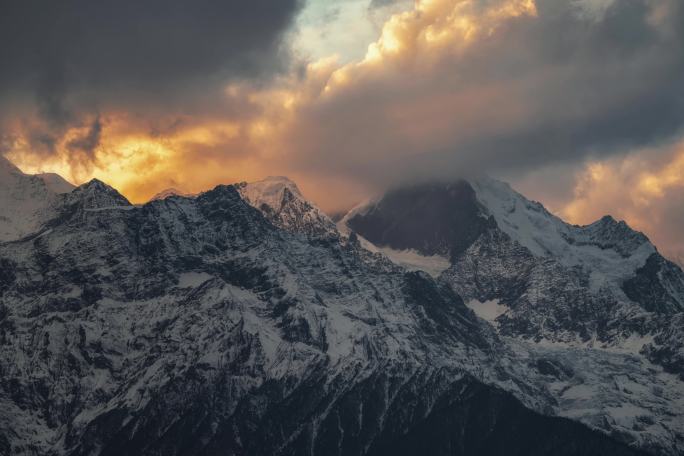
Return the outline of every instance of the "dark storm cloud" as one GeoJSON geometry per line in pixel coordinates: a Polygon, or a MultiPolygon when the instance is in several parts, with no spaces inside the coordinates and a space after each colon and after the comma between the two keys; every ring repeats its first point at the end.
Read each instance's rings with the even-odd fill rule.
{"type": "Polygon", "coordinates": [[[37,134],[48,147],[68,126],[84,125],[83,112],[92,115],[100,109],[114,108],[164,113],[182,106],[190,112],[204,104],[217,106],[218,92],[227,81],[248,78],[253,81],[263,79],[287,67],[287,46],[283,46],[283,37],[299,7],[298,0],[223,0],[144,0],[103,1],[81,0],[41,1],[31,0],[4,0],[0,6],[0,97],[4,110],[10,110],[9,102],[33,106],[41,119],[37,134]]]}
{"type": "MultiPolygon", "coordinates": [[[[532,71],[549,72],[546,76],[539,77],[529,74],[532,85],[523,99],[538,111],[525,126],[497,137],[477,138],[465,147],[477,152],[494,151],[501,159],[502,166],[526,165],[552,160],[577,162],[587,155],[599,156],[668,140],[680,131],[684,123],[684,93],[681,89],[681,82],[684,78],[684,6],[680,1],[651,2],[639,0],[619,0],[614,2],[601,19],[595,20],[579,17],[569,1],[562,5],[557,0],[543,0],[538,2],[539,19],[512,27],[504,39],[514,41],[532,51],[532,59],[525,62],[532,71]],[[664,17],[657,17],[657,7],[663,8],[664,17]]],[[[503,46],[495,57],[504,63],[511,46],[503,46]]],[[[484,74],[492,72],[492,68],[485,65],[484,74]]]]}
{"type": "MultiPolygon", "coordinates": [[[[309,107],[299,118],[302,131],[295,132],[293,149],[302,151],[302,166],[321,169],[338,169],[355,179],[382,185],[400,180],[454,175],[465,170],[503,171],[512,174],[553,164],[576,163],[667,141],[681,132],[684,121],[684,4],[680,1],[615,0],[604,12],[593,14],[581,10],[578,2],[563,0],[537,0],[537,16],[519,15],[493,23],[486,13],[471,20],[485,22],[483,28],[492,32],[480,35],[461,52],[452,52],[448,46],[434,52],[419,40],[433,23],[424,13],[410,19],[417,23],[401,27],[398,33],[415,33],[408,37],[399,36],[402,46],[398,57],[390,57],[372,70],[350,70],[350,83],[338,89],[337,94],[309,107]]],[[[472,3],[475,15],[504,2],[491,0],[472,3]]],[[[444,11],[434,17],[447,17],[455,6],[444,3],[444,11]]]]}
{"type": "Polygon", "coordinates": [[[85,135],[72,139],[66,143],[66,148],[73,152],[80,152],[84,154],[89,158],[92,159],[95,150],[100,143],[102,131],[102,123],[100,118],[98,115],[93,121],[85,135]]]}
{"type": "Polygon", "coordinates": [[[7,0],[2,3],[0,18],[0,61],[4,62],[0,80],[4,90],[24,86],[48,94],[59,92],[79,84],[102,88],[114,87],[143,92],[158,92],[173,89],[181,92],[187,88],[177,84],[211,80],[216,76],[253,77],[264,71],[273,71],[281,62],[277,58],[281,35],[288,25],[297,9],[297,0],[200,1],[163,0],[100,2],[85,0],[41,1],[23,0],[7,0]]]}

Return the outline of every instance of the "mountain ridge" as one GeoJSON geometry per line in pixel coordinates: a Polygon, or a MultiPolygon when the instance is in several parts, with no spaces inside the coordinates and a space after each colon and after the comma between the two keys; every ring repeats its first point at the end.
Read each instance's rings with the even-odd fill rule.
{"type": "MultiPolygon", "coordinates": [[[[431,237],[423,239],[421,230],[414,231],[408,238],[412,244],[405,244],[387,235],[416,220],[429,231],[436,223],[430,219],[430,211],[442,217],[456,217],[446,225],[457,233],[456,238],[465,244],[448,243],[448,235],[442,236],[440,253],[450,258],[451,266],[441,274],[440,280],[448,282],[466,301],[488,302],[496,300],[510,309],[497,317],[495,324],[504,334],[540,340],[549,339],[553,342],[618,345],[631,334],[641,337],[667,330],[681,333],[681,328],[670,328],[665,316],[684,312],[684,274],[678,266],[662,257],[644,234],[633,230],[625,223],[606,216],[591,224],[583,226],[569,225],[546,210],[540,203],[529,201],[506,184],[487,178],[472,182],[460,181],[461,194],[454,193],[452,184],[428,184],[391,192],[369,204],[369,208],[356,208],[353,215],[345,218],[347,225],[361,236],[393,248],[414,248],[426,255],[435,253],[434,246],[425,248],[425,242],[435,244],[431,237]],[[426,208],[434,200],[433,194],[440,193],[457,197],[457,203],[426,208]],[[644,322],[643,311],[649,312],[648,322],[644,322]],[[400,207],[403,212],[398,216],[394,207],[400,207]],[[387,237],[378,239],[377,232],[387,237]]],[[[673,371],[681,375],[683,366],[679,364],[673,371]]]]}
{"type": "MultiPolygon", "coordinates": [[[[342,234],[282,180],[269,207],[244,198],[245,185],[221,185],[194,198],[174,197],[134,206],[108,185],[95,180],[58,199],[55,216],[35,235],[0,246],[0,411],[0,450],[56,455],[148,453],[181,454],[376,454],[407,451],[430,445],[435,454],[452,454],[444,448],[462,447],[464,454],[497,454],[503,449],[529,454],[565,451],[569,454],[678,454],[684,446],[681,382],[634,351],[596,350],[535,342],[482,320],[459,283],[397,266],[380,251],[366,250],[356,233],[342,234]],[[514,439],[495,423],[514,423],[521,439],[514,439]],[[540,439],[539,425],[548,431],[540,439]]],[[[653,320],[641,323],[673,329],[656,334],[649,358],[677,368],[678,327],[653,320]]],[[[481,231],[497,241],[486,243],[482,234],[452,259],[488,259],[473,252],[473,247],[512,246],[520,252],[525,248],[489,223],[481,231]]],[[[510,257],[542,275],[550,263],[566,272],[565,266],[536,259],[530,252],[510,257]]],[[[651,289],[651,269],[634,289],[651,289]]]]}

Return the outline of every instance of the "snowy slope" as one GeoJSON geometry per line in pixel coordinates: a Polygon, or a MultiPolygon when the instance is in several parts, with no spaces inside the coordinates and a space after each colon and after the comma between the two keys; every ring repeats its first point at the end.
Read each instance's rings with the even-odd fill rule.
{"type": "Polygon", "coordinates": [[[162,200],[173,196],[186,197],[194,197],[195,195],[183,192],[175,188],[171,187],[163,190],[152,197],[150,201],[162,200]]]}
{"type": "Polygon", "coordinates": [[[57,174],[53,173],[44,173],[35,175],[44,181],[49,190],[57,194],[62,194],[71,192],[75,187],[74,185],[67,181],[61,176],[57,174]]]}
{"type": "Polygon", "coordinates": [[[619,285],[625,280],[633,276],[636,270],[645,264],[649,256],[656,253],[656,249],[643,234],[633,231],[623,222],[617,222],[612,217],[607,216],[592,224],[585,226],[570,225],[547,211],[540,203],[530,201],[512,189],[508,184],[488,178],[472,181],[478,199],[486,209],[496,220],[498,227],[515,241],[526,248],[536,256],[553,258],[569,268],[579,266],[591,272],[592,286],[597,289],[607,282],[619,285]]]}
{"type": "Polygon", "coordinates": [[[645,236],[608,216],[588,226],[572,226],[550,213],[540,204],[528,200],[504,183],[486,178],[451,184],[432,183],[394,190],[357,207],[340,221],[341,229],[355,230],[367,249],[388,252],[387,257],[397,263],[435,273],[427,260],[435,250],[449,259],[449,267],[440,274],[440,281],[447,283],[480,314],[488,316],[500,334],[540,342],[544,341],[567,346],[602,347],[644,354],[672,372],[684,375],[684,349],[676,340],[684,331],[680,318],[671,318],[684,312],[684,274],[679,267],[663,258],[645,236]],[[415,257],[416,253],[423,258],[410,265],[402,257],[415,257]],[[407,247],[412,255],[397,255],[397,251],[407,247]]]}
{"type": "Polygon", "coordinates": [[[37,231],[46,220],[54,216],[59,194],[71,191],[74,187],[59,176],[52,174],[45,174],[36,176],[24,174],[8,160],[0,155],[0,242],[12,241],[37,231]]]}
{"type": "Polygon", "coordinates": [[[554,262],[570,276],[574,275],[588,282],[582,285],[590,294],[607,296],[617,303],[635,303],[646,310],[669,314],[684,311],[684,275],[679,267],[662,257],[645,235],[632,229],[623,221],[618,222],[608,215],[589,225],[583,226],[570,225],[548,212],[541,204],[529,201],[506,184],[490,179],[481,179],[472,183],[480,202],[497,222],[497,226],[515,243],[524,247],[535,257],[554,262]]]}

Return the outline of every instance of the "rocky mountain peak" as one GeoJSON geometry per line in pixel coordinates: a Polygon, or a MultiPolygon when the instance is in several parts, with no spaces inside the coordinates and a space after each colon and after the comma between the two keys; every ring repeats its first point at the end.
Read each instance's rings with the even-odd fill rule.
{"type": "Polygon", "coordinates": [[[288,194],[290,198],[294,197],[304,199],[296,184],[288,178],[283,176],[269,176],[262,180],[249,183],[245,182],[239,183],[236,187],[246,201],[247,200],[254,207],[278,213],[287,202],[288,194]]]}
{"type": "Polygon", "coordinates": [[[237,190],[245,201],[262,212],[267,219],[276,226],[291,232],[301,233],[311,236],[334,236],[338,234],[334,222],[321,210],[313,203],[305,198],[295,183],[285,176],[270,176],[260,181],[249,183],[243,182],[236,185],[237,190]]]}
{"type": "Polygon", "coordinates": [[[465,180],[451,183],[429,183],[400,188],[390,191],[364,208],[355,210],[355,214],[344,218],[347,225],[372,243],[382,247],[389,247],[396,250],[412,249],[426,256],[438,255],[449,257],[461,253],[492,223],[482,209],[476,198],[476,194],[472,186],[465,180]]]}
{"type": "Polygon", "coordinates": [[[131,203],[115,189],[102,181],[95,178],[79,186],[66,196],[66,204],[72,204],[76,203],[81,205],[84,210],[94,210],[121,207],[132,207],[131,203]]]}
{"type": "Polygon", "coordinates": [[[154,195],[150,200],[151,201],[163,200],[164,199],[175,196],[182,197],[191,197],[196,196],[182,191],[172,187],[163,190],[154,195]]]}
{"type": "MultiPolygon", "coordinates": [[[[484,303],[481,311],[505,334],[564,343],[602,343],[613,346],[623,344],[626,335],[646,333],[643,321],[633,321],[625,315],[643,318],[643,311],[652,312],[648,318],[654,322],[666,314],[672,315],[682,311],[684,299],[684,275],[679,268],[662,257],[646,236],[608,215],[587,226],[571,225],[551,213],[540,203],[529,200],[506,184],[490,178],[481,178],[449,184],[428,184],[392,190],[363,207],[357,208],[343,219],[348,227],[375,246],[417,250],[424,257],[410,259],[411,264],[429,272],[432,263],[427,256],[437,253],[450,259],[450,265],[442,269],[440,279],[450,284],[465,301],[484,303]]],[[[399,264],[404,260],[394,252],[386,252],[388,257],[399,264]]]]}

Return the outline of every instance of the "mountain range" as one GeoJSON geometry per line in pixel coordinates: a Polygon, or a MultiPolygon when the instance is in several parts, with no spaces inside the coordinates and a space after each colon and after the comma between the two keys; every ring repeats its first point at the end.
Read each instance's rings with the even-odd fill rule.
{"type": "Polygon", "coordinates": [[[168,190],[144,205],[134,205],[107,184],[94,180],[74,188],[56,175],[30,176],[0,157],[0,454],[57,455],[414,455],[577,455],[682,454],[684,447],[684,272],[658,253],[646,236],[607,216],[588,226],[569,225],[499,181],[487,178],[428,183],[395,189],[355,208],[336,223],[302,195],[295,183],[284,177],[220,186],[195,196],[168,190]]]}

